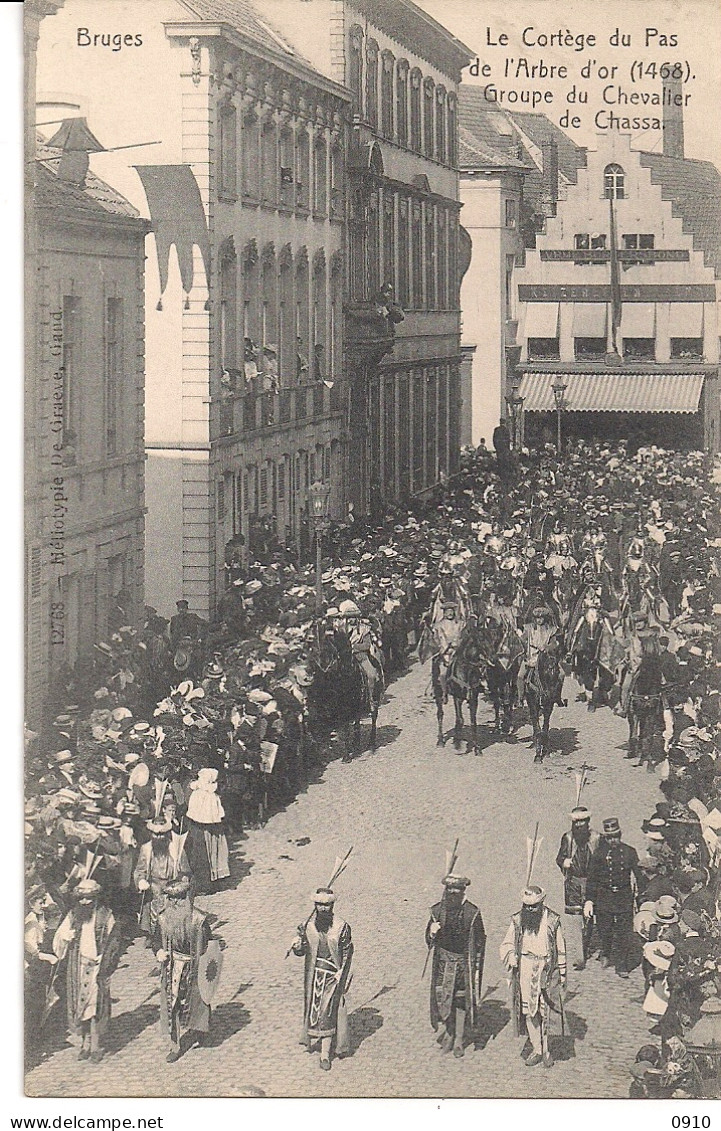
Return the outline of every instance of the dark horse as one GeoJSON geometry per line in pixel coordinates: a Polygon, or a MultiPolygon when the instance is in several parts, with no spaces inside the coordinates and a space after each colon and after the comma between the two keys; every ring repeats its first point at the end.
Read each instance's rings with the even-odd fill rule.
{"type": "Polygon", "coordinates": [[[377,735],[376,728],[378,711],[384,692],[384,678],[367,656],[354,656],[349,638],[345,631],[337,629],[319,635],[317,652],[309,657],[308,665],[314,679],[309,690],[309,708],[313,716],[330,726],[339,726],[344,738],[344,761],[350,761],[355,754],[360,752],[360,720],[369,714],[371,721],[370,745],[372,752],[376,750],[377,735]]]}
{"type": "Polygon", "coordinates": [[[536,753],[533,761],[541,762],[549,751],[549,726],[553,707],[560,702],[560,696],[564,675],[561,665],[561,641],[559,635],[553,635],[549,641],[547,647],[540,651],[536,665],[527,672],[525,683],[525,697],[531,718],[533,729],[533,737],[536,753]]]}
{"type": "Polygon", "coordinates": [[[471,619],[461,635],[457,649],[445,669],[445,675],[442,671],[443,661],[439,655],[433,657],[431,674],[438,722],[438,745],[445,745],[443,730],[444,705],[449,695],[453,699],[455,711],[454,738],[454,747],[458,752],[461,748],[463,724],[462,705],[464,701],[468,702],[471,728],[471,738],[467,746],[467,752],[479,753],[477,733],[477,710],[485,662],[481,641],[475,620],[471,619]]]}
{"type": "Polygon", "coordinates": [[[645,651],[631,685],[628,706],[628,720],[629,728],[628,757],[637,757],[637,767],[647,762],[648,769],[652,770],[656,761],[660,761],[663,756],[663,732],[664,728],[663,709],[663,690],[664,682],[659,658],[655,653],[645,651]]]}
{"type": "Polygon", "coordinates": [[[485,671],[486,683],[495,714],[495,728],[498,733],[508,735],[512,728],[512,713],[517,691],[518,674],[523,653],[523,645],[512,627],[490,618],[484,626],[483,632],[486,666],[485,671]]]}

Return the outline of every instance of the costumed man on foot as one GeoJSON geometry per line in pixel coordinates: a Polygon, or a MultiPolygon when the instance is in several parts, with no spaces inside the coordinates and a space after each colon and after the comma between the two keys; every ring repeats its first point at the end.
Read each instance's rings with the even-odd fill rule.
{"type": "Polygon", "coordinates": [[[524,1062],[529,1068],[543,1063],[547,1068],[554,1064],[548,1040],[552,1019],[560,1021],[562,1031],[564,1026],[563,997],[566,986],[566,948],[559,915],[545,905],[545,892],[538,885],[529,885],[522,893],[522,909],[512,916],[508,930],[500,948],[500,957],[508,972],[511,989],[511,1007],[514,1035],[519,1036],[527,1033],[531,1043],[531,1051],[524,1062]]]}
{"type": "Polygon", "coordinates": [[[221,953],[217,943],[212,940],[207,915],[190,904],[190,880],[185,875],[165,885],[165,908],[159,915],[157,924],[160,943],[156,956],[160,966],[160,1024],[163,1035],[169,1040],[170,1050],[166,1058],[169,1063],[177,1061],[194,1042],[202,1043],[210,1025],[212,995],[219,979],[221,953]],[[193,1036],[189,1042],[183,1040],[189,1033],[193,1036]],[[206,961],[210,955],[214,962],[206,961]]]}
{"type": "Polygon", "coordinates": [[[586,890],[591,858],[598,846],[600,839],[599,834],[593,831],[590,826],[591,814],[587,808],[579,805],[570,812],[571,829],[563,834],[555,862],[563,874],[564,890],[565,914],[580,925],[580,955],[574,963],[574,969],[580,970],[584,969],[589,956],[592,928],[592,921],[583,917],[583,910],[586,899],[586,890]]]}
{"type": "Polygon", "coordinates": [[[75,886],[74,896],[76,903],[55,932],[52,949],[59,960],[67,959],[67,1012],[70,1031],[81,1036],[81,1050],[78,1058],[98,1063],[103,1057],[103,1039],[111,1014],[110,979],[118,964],[121,944],[120,931],[111,910],[102,902],[100,884],[92,878],[84,878],[75,886]]]}
{"type": "Polygon", "coordinates": [[[470,879],[450,873],[443,881],[445,890],[441,901],[433,906],[425,934],[427,947],[433,948],[430,999],[430,1017],[433,1030],[442,1029],[438,1039],[443,1052],[453,1051],[454,1056],[459,1058],[464,1055],[464,1037],[466,1030],[472,1032],[477,1026],[481,995],[481,986],[485,954],[486,935],[480,911],[476,905],[465,899],[465,890],[470,884],[470,879]]]}
{"type": "Polygon", "coordinates": [[[320,1068],[326,1071],[330,1070],[332,1053],[342,1057],[349,1051],[347,1014],[345,994],[349,981],[353,949],[350,925],[334,912],[335,896],[331,888],[318,888],[313,897],[314,910],[307,923],[299,926],[291,950],[296,956],[305,958],[304,996],[304,1011],[301,1041],[311,1053],[320,1042],[320,1068]]]}

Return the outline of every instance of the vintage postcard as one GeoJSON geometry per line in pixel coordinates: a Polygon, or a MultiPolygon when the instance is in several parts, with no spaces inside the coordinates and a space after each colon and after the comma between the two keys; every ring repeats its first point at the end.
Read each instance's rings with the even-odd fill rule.
{"type": "Polygon", "coordinates": [[[710,0],[579,0],[25,0],[25,327],[25,1092],[30,1097],[652,1098],[701,1101],[721,1096],[721,518],[719,514],[721,225],[721,9],[710,0]]]}

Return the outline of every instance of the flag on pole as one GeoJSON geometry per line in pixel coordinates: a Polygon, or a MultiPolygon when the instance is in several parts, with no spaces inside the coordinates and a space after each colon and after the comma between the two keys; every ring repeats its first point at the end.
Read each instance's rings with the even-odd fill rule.
{"type": "Polygon", "coordinates": [[[622,311],[622,304],[620,274],[618,255],[616,224],[613,195],[609,195],[610,223],[610,262],[611,284],[611,329],[612,351],[619,355],[618,340],[618,331],[621,325],[622,311]]]}

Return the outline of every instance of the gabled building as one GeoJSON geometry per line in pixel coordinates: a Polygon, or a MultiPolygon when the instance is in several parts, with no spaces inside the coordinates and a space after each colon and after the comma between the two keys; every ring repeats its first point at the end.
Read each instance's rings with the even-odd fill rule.
{"type": "Polygon", "coordinates": [[[459,196],[458,173],[458,88],[462,70],[474,55],[459,40],[409,0],[253,0],[262,16],[323,72],[351,90],[353,119],[347,166],[346,310],[344,368],[350,387],[347,448],[348,497],[360,512],[424,490],[455,469],[459,452],[460,404],[459,196]]]}

